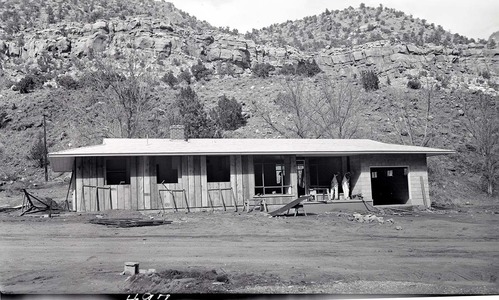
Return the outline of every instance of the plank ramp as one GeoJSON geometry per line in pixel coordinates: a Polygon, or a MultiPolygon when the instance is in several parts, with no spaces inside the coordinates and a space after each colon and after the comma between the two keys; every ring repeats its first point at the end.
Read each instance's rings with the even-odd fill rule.
{"type": "Polygon", "coordinates": [[[279,208],[269,213],[272,217],[282,214],[286,212],[290,209],[301,203],[309,198],[309,196],[302,196],[298,198],[279,208]]]}

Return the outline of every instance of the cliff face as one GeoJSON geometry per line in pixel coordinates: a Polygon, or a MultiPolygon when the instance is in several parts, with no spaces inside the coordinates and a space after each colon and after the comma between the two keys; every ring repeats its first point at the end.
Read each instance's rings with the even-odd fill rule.
{"type": "Polygon", "coordinates": [[[179,68],[173,68],[172,59],[180,59],[189,67],[200,59],[216,72],[215,64],[219,61],[232,63],[235,67],[235,73],[243,73],[258,63],[268,63],[278,69],[286,64],[291,64],[306,59],[315,59],[322,70],[334,76],[343,77],[357,77],[363,70],[370,69],[374,70],[382,80],[389,78],[395,85],[400,78],[400,84],[406,84],[406,77],[419,76],[424,71],[437,71],[440,75],[438,80],[447,87],[458,87],[466,84],[470,87],[493,92],[491,85],[497,81],[499,54],[499,48],[487,49],[483,44],[471,44],[448,47],[431,45],[419,46],[409,43],[396,43],[385,40],[367,43],[349,48],[325,48],[317,53],[304,53],[290,46],[276,47],[269,44],[261,45],[237,35],[232,35],[213,30],[197,33],[167,21],[163,21],[148,17],[136,17],[123,20],[119,19],[97,21],[91,24],[73,23],[64,23],[55,25],[43,30],[29,29],[16,39],[9,41],[0,41],[0,51],[4,56],[4,73],[18,79],[29,68],[36,68],[42,58],[56,61],[55,65],[68,65],[71,58],[83,58],[99,54],[119,61],[123,54],[129,51],[137,51],[148,54],[154,58],[153,66],[160,75],[170,69],[177,73],[179,68]],[[476,80],[485,71],[490,75],[488,80],[476,80]],[[26,68],[12,67],[23,63],[26,68]],[[163,64],[158,64],[158,60],[165,60],[163,64]]]}

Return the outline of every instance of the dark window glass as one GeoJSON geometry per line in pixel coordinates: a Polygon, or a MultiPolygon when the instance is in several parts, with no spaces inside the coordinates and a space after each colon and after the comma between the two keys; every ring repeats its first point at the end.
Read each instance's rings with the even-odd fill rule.
{"type": "Polygon", "coordinates": [[[207,178],[207,182],[230,182],[230,156],[206,156],[207,178]]]}
{"type": "Polygon", "coordinates": [[[157,183],[178,183],[178,170],[176,164],[174,165],[173,161],[173,157],[157,157],[156,160],[157,164],[156,165],[157,183]]]}
{"type": "Polygon", "coordinates": [[[106,160],[106,183],[107,185],[130,184],[130,175],[127,166],[127,162],[126,158],[111,158],[106,160]]]}

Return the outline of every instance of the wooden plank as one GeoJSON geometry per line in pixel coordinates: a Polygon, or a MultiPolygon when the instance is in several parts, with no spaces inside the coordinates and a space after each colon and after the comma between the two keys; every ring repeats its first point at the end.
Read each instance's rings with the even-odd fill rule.
{"type": "Polygon", "coordinates": [[[115,200],[116,204],[116,208],[121,210],[124,209],[124,205],[123,204],[121,186],[119,185],[114,185],[112,186],[115,192],[114,195],[112,192],[112,196],[115,200]]]}
{"type": "Polygon", "coordinates": [[[130,205],[132,210],[137,210],[138,208],[138,203],[137,186],[138,182],[137,173],[137,158],[135,157],[131,157],[130,160],[130,205]]]}
{"type": "Polygon", "coordinates": [[[207,175],[206,156],[201,156],[200,159],[200,171],[201,191],[201,207],[207,207],[209,206],[208,201],[208,192],[207,175]]]}
{"type": "MultiPolygon", "coordinates": [[[[104,178],[103,175],[102,157],[96,157],[95,166],[96,164],[96,173],[95,171],[96,177],[96,186],[98,186],[102,187],[104,178]]],[[[100,206],[100,209],[103,210],[109,209],[109,203],[106,202],[105,194],[103,190],[98,188],[96,193],[97,193],[100,206]]]]}
{"type": "Polygon", "coordinates": [[[237,155],[236,158],[236,170],[237,188],[234,192],[235,199],[233,200],[237,202],[233,205],[235,205],[237,211],[237,205],[243,206],[243,180],[242,163],[242,159],[241,155],[237,155]]]}
{"type": "MultiPolygon", "coordinates": [[[[188,198],[189,182],[187,157],[182,155],[181,159],[181,172],[182,176],[181,183],[181,188],[179,189],[184,189],[188,198]]],[[[177,206],[180,208],[187,208],[186,201],[185,203],[184,195],[180,193],[176,194],[175,194],[177,202],[177,206]],[[177,195],[181,195],[179,196],[177,198],[177,195]]]]}
{"type": "Polygon", "coordinates": [[[187,157],[188,179],[189,177],[188,191],[187,196],[188,194],[188,199],[189,207],[194,207],[195,205],[195,197],[196,197],[195,192],[195,188],[194,167],[194,158],[191,154],[187,157]]]}
{"type": "MultiPolygon", "coordinates": [[[[92,161],[92,157],[87,157],[89,158],[85,158],[86,172],[85,176],[86,184],[88,186],[93,186],[93,181],[92,166],[93,168],[92,161]]],[[[88,200],[91,211],[97,211],[97,210],[94,199],[95,199],[94,194],[95,196],[95,189],[90,187],[87,187],[85,189],[86,192],[85,197],[88,200]]]]}
{"type": "Polygon", "coordinates": [[[194,180],[195,194],[194,203],[193,207],[201,207],[202,205],[202,197],[201,176],[201,161],[199,156],[195,156],[194,159],[194,180]]]}
{"type": "Polygon", "coordinates": [[[117,186],[115,185],[111,185],[108,187],[111,187],[111,196],[113,204],[113,209],[121,209],[118,206],[118,195],[117,186]]]}
{"type": "Polygon", "coordinates": [[[82,165],[81,163],[82,159],[78,157],[79,158],[75,158],[76,177],[75,184],[76,204],[75,211],[84,211],[84,206],[82,201],[83,193],[82,187],[83,185],[83,180],[82,165]]]}
{"type": "Polygon", "coordinates": [[[255,180],[254,169],[253,156],[251,155],[252,156],[248,156],[248,160],[247,164],[248,168],[248,184],[249,198],[253,198],[255,194],[255,180]]]}
{"type": "Polygon", "coordinates": [[[157,173],[156,162],[156,157],[149,157],[149,161],[150,183],[150,187],[151,207],[153,209],[160,209],[160,207],[158,197],[158,192],[157,176],[156,171],[157,173]]]}
{"type": "Polygon", "coordinates": [[[137,194],[138,206],[138,210],[142,210],[145,208],[144,197],[144,157],[138,157],[137,160],[137,194]]]}
{"type": "Polygon", "coordinates": [[[242,156],[242,190],[243,188],[242,198],[243,202],[239,204],[244,204],[244,200],[247,199],[249,199],[249,187],[248,189],[249,183],[248,164],[248,156],[242,156]]]}
{"type": "Polygon", "coordinates": [[[144,185],[144,208],[147,209],[151,209],[151,179],[150,168],[149,157],[144,157],[144,171],[143,175],[144,185]]]}
{"type": "Polygon", "coordinates": [[[308,196],[303,196],[298,198],[297,198],[283,206],[269,213],[272,217],[282,214],[286,212],[290,209],[304,201],[308,199],[308,196]]]}
{"type": "Polygon", "coordinates": [[[94,157],[90,157],[89,162],[89,174],[90,178],[89,179],[89,184],[93,187],[89,189],[90,197],[94,210],[97,211],[101,209],[97,202],[97,196],[96,192],[97,192],[96,188],[95,188],[97,184],[96,175],[96,158],[94,157]]]}
{"type": "Polygon", "coordinates": [[[212,208],[214,206],[218,205],[218,203],[220,203],[218,191],[214,191],[214,189],[218,189],[219,187],[219,183],[208,182],[207,184],[208,192],[208,201],[207,206],[208,208],[212,208]]]}
{"type": "Polygon", "coordinates": [[[122,185],[122,196],[125,207],[125,209],[129,210],[131,207],[131,197],[130,192],[131,190],[130,185],[122,185]]]}
{"type": "MultiPolygon", "coordinates": [[[[235,155],[231,155],[230,158],[230,186],[236,195],[237,198],[237,178],[236,161],[236,157],[235,155]]],[[[232,197],[228,199],[227,199],[224,194],[224,199],[227,205],[229,202],[231,206],[233,205],[233,201],[232,197]],[[230,202],[227,201],[229,200],[230,202]]]]}
{"type": "MultiPolygon", "coordinates": [[[[90,185],[89,175],[90,171],[89,160],[88,158],[82,158],[83,176],[83,185],[90,185]]],[[[83,187],[84,206],[86,209],[86,211],[94,211],[94,209],[91,204],[90,192],[89,188],[85,187],[84,189],[83,187]]]]}

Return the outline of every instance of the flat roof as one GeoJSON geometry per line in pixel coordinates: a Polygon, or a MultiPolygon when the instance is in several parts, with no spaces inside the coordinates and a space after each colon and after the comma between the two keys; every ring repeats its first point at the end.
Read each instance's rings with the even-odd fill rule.
{"type": "Polygon", "coordinates": [[[367,139],[195,139],[183,140],[161,139],[104,139],[102,144],[98,145],[76,148],[50,153],[49,157],[53,170],[57,172],[71,171],[75,157],[133,156],[170,156],[193,155],[302,155],[306,156],[333,155],[388,154],[419,154],[434,155],[451,154],[455,151],[443,149],[384,143],[367,139]]]}

